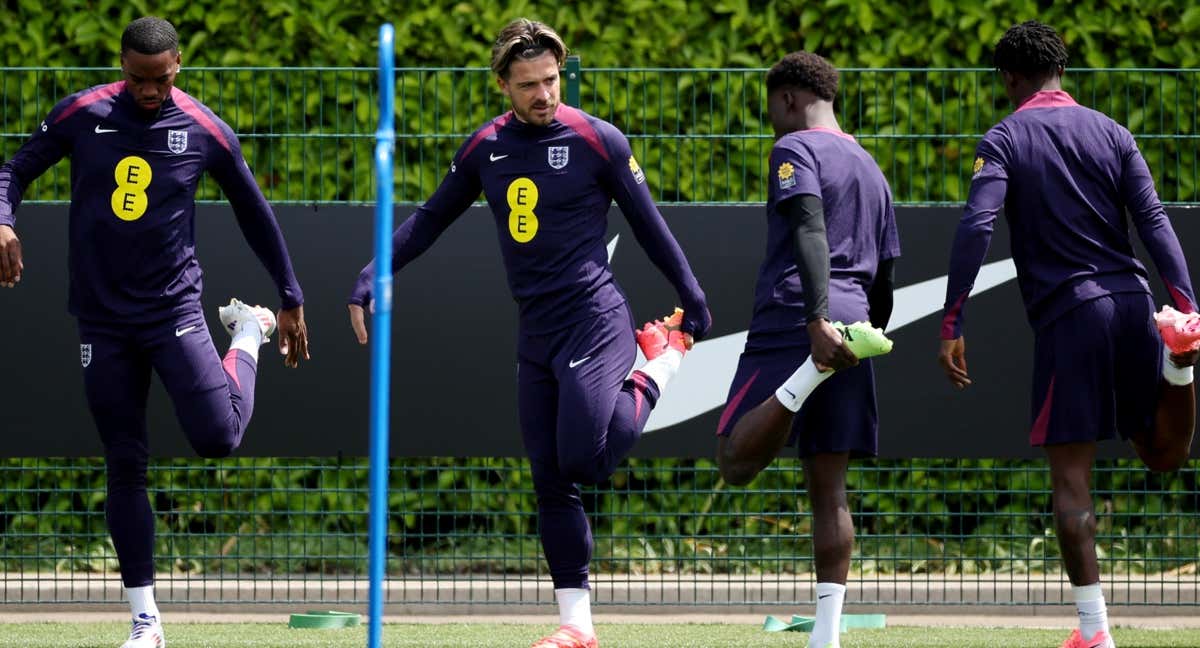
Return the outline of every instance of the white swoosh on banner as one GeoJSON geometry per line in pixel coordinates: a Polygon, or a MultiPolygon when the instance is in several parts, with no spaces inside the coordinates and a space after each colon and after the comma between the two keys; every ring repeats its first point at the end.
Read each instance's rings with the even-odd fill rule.
{"type": "MultiPolygon", "coordinates": [[[[738,360],[746,342],[748,330],[699,342],[688,352],[681,370],[657,404],[648,421],[645,432],[650,432],[677,424],[724,406],[728,390],[735,373],[738,360]]],[[[942,310],[948,277],[943,276],[897,289],[894,293],[894,308],[887,331],[891,332],[942,310]]],[[[986,264],[981,269],[971,294],[975,295],[1016,278],[1016,271],[1012,259],[986,264]]],[[[639,350],[635,367],[640,367],[645,361],[639,350]]],[[[610,261],[616,242],[615,238],[609,245],[610,261]]]]}

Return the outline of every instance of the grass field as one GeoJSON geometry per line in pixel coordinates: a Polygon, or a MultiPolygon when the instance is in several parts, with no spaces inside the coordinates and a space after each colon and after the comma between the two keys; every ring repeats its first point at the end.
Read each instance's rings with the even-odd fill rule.
{"type": "MultiPolygon", "coordinates": [[[[365,629],[327,630],[289,630],[282,624],[249,623],[245,624],[174,624],[166,627],[169,648],[360,648],[365,646],[365,629]]],[[[806,633],[767,633],[754,626],[709,624],[614,624],[601,628],[601,644],[608,648],[677,648],[806,646],[806,633]]],[[[1058,648],[1067,633],[1061,630],[897,627],[885,630],[858,630],[843,635],[842,646],[851,648],[1058,648]]],[[[548,628],[529,625],[492,625],[474,624],[428,625],[397,624],[384,626],[384,645],[390,647],[526,647],[548,628]]],[[[0,648],[113,648],[123,640],[128,626],[118,623],[43,623],[34,624],[0,624],[0,648]]],[[[1113,633],[1119,648],[1200,647],[1200,630],[1154,630],[1118,629],[1113,633]]]]}

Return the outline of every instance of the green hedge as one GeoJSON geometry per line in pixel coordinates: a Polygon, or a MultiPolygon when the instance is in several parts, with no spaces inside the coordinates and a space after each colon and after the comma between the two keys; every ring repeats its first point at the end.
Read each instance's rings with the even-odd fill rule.
{"type": "Polygon", "coordinates": [[[926,4],[892,0],[829,0],[825,2],[726,0],[702,3],[679,0],[634,0],[578,3],[453,1],[344,3],[338,0],[264,0],[251,12],[238,0],[168,0],[153,3],[137,0],[63,0],[50,7],[39,0],[15,0],[0,15],[0,65],[114,65],[121,30],[131,19],[151,12],[172,20],[180,31],[186,65],[273,66],[373,66],[376,28],[386,20],[396,24],[397,61],[410,66],[486,66],[491,40],[506,21],[521,15],[544,20],[560,31],[569,45],[590,66],[710,67],[765,67],[787,51],[803,48],[822,53],[842,67],[987,67],[991,46],[1008,25],[1035,17],[1059,28],[1072,52],[1072,65],[1079,67],[1200,67],[1200,6],[1166,0],[1086,0],[1062,4],[1029,0],[932,0],[926,4]]]}
{"type": "MultiPolygon", "coordinates": [[[[151,468],[150,487],[158,522],[160,569],[204,573],[358,573],[366,543],[367,473],[361,459],[343,463],[307,460],[242,459],[200,463],[190,460],[159,461],[151,468]]],[[[811,568],[811,518],[803,494],[804,476],[796,460],[781,460],[745,490],[723,485],[709,460],[632,460],[605,485],[584,490],[585,504],[593,517],[600,570],[627,573],[722,573],[803,572],[811,568]]],[[[849,479],[861,570],[868,573],[1045,573],[1059,569],[1049,510],[1049,475],[1042,462],[913,460],[868,462],[855,466],[849,479]]],[[[526,461],[509,459],[407,459],[393,461],[389,499],[389,565],[394,573],[530,573],[541,565],[533,494],[526,461]]],[[[100,461],[0,460],[0,569],[98,571],[112,567],[113,554],[103,522],[104,471],[100,461]]],[[[1134,462],[1101,462],[1095,480],[1101,551],[1106,572],[1161,574],[1192,567],[1200,553],[1200,495],[1195,468],[1164,476],[1151,475],[1134,462]]]]}
{"type": "MultiPolygon", "coordinates": [[[[485,67],[495,32],[513,15],[534,15],[558,27],[585,65],[582,108],[612,121],[630,135],[658,200],[666,202],[755,202],[765,200],[765,159],[771,139],[764,112],[761,69],[792,48],[814,48],[845,69],[839,112],[843,128],[857,135],[888,175],[898,203],[957,203],[963,200],[977,138],[1009,110],[992,73],[985,71],[859,71],[881,67],[987,67],[992,44],[1010,23],[1035,16],[1059,26],[1072,49],[1074,66],[1196,67],[1200,9],[1167,2],[1060,2],[1042,10],[1035,2],[931,2],[915,8],[908,3],[835,0],[824,3],[726,1],[702,3],[640,1],[574,4],[434,2],[413,9],[399,3],[265,2],[257,12],[229,0],[158,2],[153,9],[176,22],[183,40],[185,68],[178,85],[212,106],[242,137],[248,157],[269,198],[277,202],[365,202],[372,201],[371,144],[375,115],[374,77],[370,71],[278,71],[196,70],[194,66],[374,66],[376,27],[386,19],[396,22],[398,65],[471,67],[475,70],[405,70],[397,79],[397,200],[417,203],[431,194],[463,136],[506,107],[485,67]],[[670,67],[673,71],[607,70],[613,68],[670,67]]],[[[1200,92],[1200,71],[1098,73],[1080,69],[1068,74],[1067,89],[1127,125],[1139,138],[1166,202],[1196,202],[1200,170],[1195,113],[1200,92]]],[[[122,26],[151,6],[143,2],[65,2],[52,12],[33,2],[22,2],[0,16],[0,64],[11,66],[113,66],[122,26]]],[[[0,132],[7,133],[0,155],[10,155],[55,101],[76,89],[115,78],[114,72],[2,71],[0,132]]],[[[69,190],[64,164],[29,193],[30,200],[64,200],[69,190]]],[[[202,200],[221,197],[210,181],[200,191],[202,200]]]]}

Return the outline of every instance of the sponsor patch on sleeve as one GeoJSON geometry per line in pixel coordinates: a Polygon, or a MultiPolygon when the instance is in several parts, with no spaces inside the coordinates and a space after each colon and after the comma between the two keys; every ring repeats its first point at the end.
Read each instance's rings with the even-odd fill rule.
{"type": "Polygon", "coordinates": [[[637,184],[643,184],[645,181],[645,177],[641,168],[635,158],[631,155],[628,162],[629,169],[632,174],[634,179],[637,184]]]}
{"type": "Polygon", "coordinates": [[[784,162],[779,167],[777,173],[780,189],[787,189],[796,186],[795,170],[793,165],[789,162],[784,162]]]}

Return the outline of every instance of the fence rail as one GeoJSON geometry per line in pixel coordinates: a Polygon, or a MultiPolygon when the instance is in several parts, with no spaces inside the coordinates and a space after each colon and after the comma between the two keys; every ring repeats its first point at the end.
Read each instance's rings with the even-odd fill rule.
{"type": "MultiPolygon", "coordinates": [[[[365,460],[337,461],[242,459],[199,464],[186,460],[161,461],[151,467],[151,498],[157,513],[157,564],[159,596],[172,603],[366,602],[367,472],[365,460]]],[[[594,571],[599,604],[735,606],[812,603],[811,517],[803,497],[804,476],[796,460],[781,460],[746,490],[725,487],[710,461],[633,460],[607,484],[583,491],[595,535],[594,571]]],[[[1048,474],[1041,462],[913,460],[869,462],[851,469],[850,499],[857,539],[851,577],[853,602],[890,605],[1012,605],[1071,602],[1052,532],[1048,474]]],[[[406,459],[392,461],[388,558],[389,604],[519,606],[549,602],[550,587],[537,534],[534,496],[525,460],[406,459]]],[[[104,527],[104,470],[100,460],[25,460],[0,463],[0,567],[5,604],[120,602],[115,555],[104,527]]],[[[1113,604],[1174,606],[1200,604],[1200,474],[1194,466],[1170,477],[1151,474],[1132,462],[1101,462],[1095,477],[1101,570],[1113,604]]]]}
{"type": "MultiPolygon", "coordinates": [[[[365,602],[366,463],[279,459],[157,463],[151,470],[151,496],[157,513],[159,594],[166,602],[365,602]]],[[[584,492],[595,526],[597,601],[611,605],[741,605],[812,602],[811,518],[802,500],[803,475],[796,461],[781,461],[747,490],[726,488],[709,462],[632,460],[610,483],[584,492]]],[[[857,541],[851,602],[893,604],[1001,605],[1067,601],[1048,509],[1049,478],[1041,462],[878,462],[855,466],[850,477],[857,541]]],[[[391,604],[528,604],[549,601],[548,579],[536,533],[535,502],[525,462],[508,460],[407,459],[392,462],[388,567],[391,604]]],[[[573,82],[582,108],[617,125],[627,134],[655,195],[663,203],[756,203],[765,200],[765,163],[771,144],[761,69],[581,69],[573,82]]],[[[267,196],[276,203],[366,203],[374,196],[372,161],[376,100],[373,68],[191,68],[177,82],[232,125],[267,196]]],[[[964,200],[975,143],[1009,109],[993,72],[985,69],[843,69],[838,119],[877,158],[901,204],[957,204],[964,200]]],[[[115,558],[104,524],[104,473],[102,461],[0,459],[0,579],[4,604],[119,602],[115,558]]],[[[1101,563],[1111,602],[1135,605],[1196,605],[1200,587],[1200,487],[1195,465],[1171,477],[1152,476],[1130,462],[1106,462],[1096,473],[1101,563]]],[[[1200,70],[1069,70],[1065,86],[1080,102],[1105,112],[1134,132],[1167,203],[1198,203],[1200,70]]],[[[421,202],[433,191],[463,138],[506,107],[486,68],[399,68],[396,74],[396,195],[398,202],[421,202]]],[[[117,78],[113,68],[0,68],[0,157],[7,160],[57,101],[72,92],[117,78]]],[[[68,166],[64,162],[29,188],[27,200],[65,202],[69,192],[68,166]]],[[[219,201],[219,188],[205,178],[198,196],[219,201]]]]}

